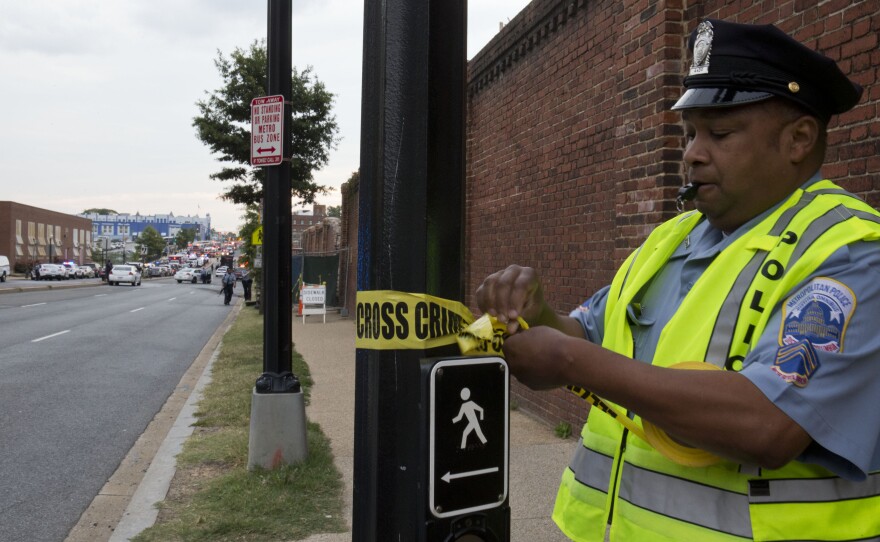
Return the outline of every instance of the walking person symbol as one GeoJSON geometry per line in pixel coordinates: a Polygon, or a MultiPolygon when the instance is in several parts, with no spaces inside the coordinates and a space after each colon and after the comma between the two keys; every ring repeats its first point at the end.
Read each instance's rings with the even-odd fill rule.
{"type": "Polygon", "coordinates": [[[467,418],[468,424],[465,428],[462,437],[460,448],[465,450],[468,437],[472,431],[475,431],[482,444],[486,444],[487,440],[482,431],[475,412],[479,411],[479,420],[484,419],[484,413],[483,409],[473,401],[470,401],[470,392],[469,388],[465,387],[460,391],[460,396],[463,402],[460,408],[458,415],[452,419],[452,423],[458,423],[463,417],[467,418]]]}

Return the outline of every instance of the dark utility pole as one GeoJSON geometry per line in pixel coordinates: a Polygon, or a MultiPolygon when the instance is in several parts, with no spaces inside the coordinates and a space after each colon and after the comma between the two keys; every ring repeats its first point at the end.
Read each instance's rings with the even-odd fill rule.
{"type": "Polygon", "coordinates": [[[263,260],[264,280],[261,307],[264,317],[264,372],[256,381],[252,398],[249,449],[249,467],[271,468],[301,461],[307,456],[304,404],[299,380],[292,372],[291,230],[291,177],[290,158],[292,153],[290,103],[292,92],[292,0],[268,0],[267,38],[268,48],[268,96],[283,96],[283,114],[282,163],[268,167],[264,187],[263,260]]]}
{"type": "MultiPolygon", "coordinates": [[[[466,64],[466,0],[365,0],[364,26],[358,262],[358,292],[388,290],[429,295],[457,301],[462,299],[462,221],[464,170],[464,99],[466,64]]],[[[423,540],[427,520],[425,442],[420,432],[423,422],[420,361],[423,357],[456,354],[457,346],[432,349],[391,350],[358,348],[356,355],[353,540],[371,542],[423,540]]]]}
{"type": "MultiPolygon", "coordinates": [[[[299,381],[291,372],[292,337],[291,266],[291,171],[289,161],[284,161],[281,165],[268,167],[264,189],[265,212],[264,217],[264,266],[266,275],[264,303],[264,373],[257,382],[257,393],[300,391],[299,381]]],[[[291,100],[292,84],[291,72],[292,66],[292,0],[268,0],[268,84],[267,95],[283,95],[286,104],[291,100]]],[[[283,156],[289,159],[292,152],[289,134],[291,125],[290,109],[285,105],[284,112],[283,156]]]]}

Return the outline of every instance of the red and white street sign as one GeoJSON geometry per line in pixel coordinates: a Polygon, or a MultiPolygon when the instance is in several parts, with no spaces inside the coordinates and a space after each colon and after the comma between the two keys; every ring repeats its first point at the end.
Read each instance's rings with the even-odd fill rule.
{"type": "Polygon", "coordinates": [[[269,166],[281,164],[283,160],[282,152],[283,144],[284,97],[280,94],[253,99],[251,103],[251,115],[252,119],[251,134],[251,152],[250,161],[253,166],[269,166]]]}

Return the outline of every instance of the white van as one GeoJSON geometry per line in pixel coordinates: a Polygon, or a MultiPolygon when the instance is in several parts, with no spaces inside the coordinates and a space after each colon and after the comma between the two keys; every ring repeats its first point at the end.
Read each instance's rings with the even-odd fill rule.
{"type": "Polygon", "coordinates": [[[10,266],[8,257],[0,255],[0,282],[5,282],[10,274],[10,266]]]}

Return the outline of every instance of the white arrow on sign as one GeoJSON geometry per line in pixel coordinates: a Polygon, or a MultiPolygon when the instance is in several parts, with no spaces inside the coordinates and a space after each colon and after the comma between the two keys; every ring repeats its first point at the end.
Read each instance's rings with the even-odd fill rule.
{"type": "Polygon", "coordinates": [[[488,468],[460,473],[452,474],[451,472],[447,472],[441,479],[449,484],[454,479],[467,477],[474,476],[496,472],[500,469],[497,467],[488,468]]]}

